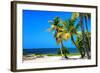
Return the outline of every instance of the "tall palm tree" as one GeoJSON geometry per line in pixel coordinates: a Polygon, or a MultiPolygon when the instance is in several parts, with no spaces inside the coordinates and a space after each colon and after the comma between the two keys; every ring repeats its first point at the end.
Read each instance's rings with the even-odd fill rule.
{"type": "Polygon", "coordinates": [[[90,50],[91,46],[90,48],[91,43],[89,39],[89,34],[88,25],[88,21],[91,17],[91,14],[89,13],[84,13],[84,16],[86,29],[87,35],[86,33],[87,41],[87,42],[89,50],[90,52],[91,48],[90,50]]]}
{"type": "Polygon", "coordinates": [[[82,33],[78,34],[78,35],[76,39],[76,43],[78,47],[78,49],[81,55],[81,58],[84,58],[85,56],[85,51],[83,47],[83,43],[84,44],[82,39],[83,37],[82,38],[82,33]]]}
{"type": "MultiPolygon", "coordinates": [[[[71,33],[71,39],[72,41],[79,50],[81,54],[82,59],[83,58],[85,53],[86,52],[88,59],[90,59],[89,48],[87,47],[88,39],[87,34],[86,36],[83,22],[83,16],[85,19],[86,24],[85,24],[87,32],[88,32],[88,28],[87,23],[89,17],[90,19],[90,14],[78,13],[73,13],[70,21],[70,26],[73,27],[73,28],[70,33],[71,33]],[[80,26],[81,27],[83,39],[82,37],[82,43],[83,43],[81,48],[81,50],[79,45],[78,47],[78,43],[77,45],[74,40],[73,35],[74,34],[76,33],[77,34],[76,30],[78,26],[79,27],[80,26]],[[80,21],[76,27],[75,27],[72,25],[76,22],[75,21],[79,16],[80,20],[80,21]],[[83,51],[82,52],[82,50],[83,50],[83,51]],[[83,53],[83,54],[82,55],[82,53],[83,53]]],[[[90,46],[89,44],[88,46],[90,46]]],[[[79,42],[79,44],[80,44],[80,43],[79,42]]]]}
{"type": "Polygon", "coordinates": [[[74,35],[78,35],[78,30],[80,26],[79,22],[75,27],[75,22],[79,16],[79,13],[72,13],[71,19],[67,20],[66,19],[63,23],[63,25],[66,29],[66,32],[67,30],[70,34],[71,39],[73,43],[76,47],[80,53],[81,54],[81,58],[85,57],[84,56],[84,50],[81,50],[83,49],[79,47],[81,46],[77,45],[80,43],[77,43],[74,39],[74,35]]]}
{"type": "Polygon", "coordinates": [[[55,31],[54,36],[58,45],[59,43],[61,46],[60,50],[61,52],[62,57],[64,55],[65,58],[68,58],[66,54],[67,53],[63,51],[65,50],[62,49],[64,49],[63,40],[64,29],[60,24],[60,19],[57,15],[57,17],[55,17],[51,24],[51,28],[48,30],[54,30],[55,31]]]}
{"type": "Polygon", "coordinates": [[[75,22],[77,19],[79,15],[78,13],[72,13],[71,20],[69,21],[70,29],[71,39],[75,46],[78,48],[77,44],[75,42],[73,35],[78,33],[77,32],[77,31],[80,25],[81,24],[77,24],[75,27],[75,22]]]}
{"type": "Polygon", "coordinates": [[[84,44],[83,43],[83,47],[85,51],[88,58],[89,60],[90,58],[89,49],[87,47],[86,41],[87,43],[86,38],[86,36],[84,28],[83,20],[84,14],[83,13],[79,13],[80,21],[82,33],[83,39],[82,40],[84,44]]]}

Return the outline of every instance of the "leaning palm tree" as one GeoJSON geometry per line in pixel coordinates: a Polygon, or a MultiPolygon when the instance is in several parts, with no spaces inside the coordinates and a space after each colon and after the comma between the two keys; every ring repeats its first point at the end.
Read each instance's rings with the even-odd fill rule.
{"type": "MultiPolygon", "coordinates": [[[[66,52],[64,52],[63,48],[64,50],[64,46],[63,44],[64,36],[63,35],[67,32],[63,32],[66,30],[61,26],[60,22],[60,18],[58,16],[56,17],[55,17],[53,21],[49,21],[50,24],[51,22],[51,29],[50,27],[49,31],[55,31],[54,36],[58,45],[59,43],[61,45],[60,52],[61,50],[61,55],[65,57],[66,58],[68,58],[66,54],[66,52]]],[[[68,54],[68,49],[67,52],[68,54]]]]}
{"type": "Polygon", "coordinates": [[[86,36],[84,28],[83,20],[84,14],[83,13],[79,13],[80,21],[81,26],[82,34],[83,39],[82,40],[84,44],[83,43],[83,47],[86,53],[88,59],[90,59],[89,48],[88,50],[87,43],[86,36]]]}
{"type": "Polygon", "coordinates": [[[80,35],[79,33],[76,39],[76,43],[78,47],[78,49],[81,55],[81,58],[84,58],[85,56],[85,51],[83,47],[83,43],[84,44],[82,39],[83,37],[81,32],[80,35]]]}
{"type": "Polygon", "coordinates": [[[82,51],[82,47],[81,49],[79,45],[78,46],[79,42],[78,44],[74,39],[74,35],[76,35],[76,36],[80,34],[78,34],[78,30],[80,26],[79,22],[76,26],[75,23],[75,22],[79,16],[79,13],[72,13],[71,19],[67,20],[66,20],[62,22],[64,27],[65,27],[66,31],[68,31],[69,34],[70,32],[70,37],[73,43],[79,51],[81,55],[81,59],[82,58],[84,57],[84,53],[83,55],[84,51],[82,51]]]}
{"type": "MultiPolygon", "coordinates": [[[[89,17],[89,14],[79,13],[73,13],[70,21],[69,20],[70,26],[71,39],[72,41],[79,50],[81,54],[82,59],[83,58],[85,54],[85,51],[89,60],[90,56],[89,51],[89,48],[87,46],[88,40],[87,36],[85,32],[85,31],[84,27],[85,29],[83,21],[84,19],[82,18],[86,17],[87,18],[88,15],[89,17]],[[83,47],[81,49],[80,46],[77,46],[81,43],[77,44],[79,43],[76,44],[73,37],[73,34],[77,34],[76,29],[77,31],[77,27],[80,27],[82,31],[82,43],[84,44],[80,45],[83,47]],[[77,18],[81,19],[80,20],[77,26],[75,28],[74,25],[77,18]],[[82,51],[82,50],[83,50],[84,51],[82,51]],[[83,52],[83,55],[82,53],[83,52]]],[[[86,24],[86,28],[88,32],[88,30],[87,23],[86,24]]],[[[87,20],[88,19],[86,19],[86,20],[87,20]]]]}
{"type": "Polygon", "coordinates": [[[88,26],[88,21],[91,17],[91,14],[89,13],[84,13],[85,24],[86,28],[86,32],[87,44],[90,52],[91,48],[90,50],[91,46],[90,48],[91,43],[89,39],[89,35],[88,37],[89,33],[88,26]]]}

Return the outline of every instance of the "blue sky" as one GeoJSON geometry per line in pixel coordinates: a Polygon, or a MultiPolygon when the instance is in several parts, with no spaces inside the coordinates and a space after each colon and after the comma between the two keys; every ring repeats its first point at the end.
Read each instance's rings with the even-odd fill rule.
{"type": "MultiPolygon", "coordinates": [[[[27,49],[31,49],[36,48],[34,49],[39,48],[58,48],[61,46],[57,45],[52,33],[48,32],[47,29],[50,28],[50,23],[48,23],[48,20],[53,20],[55,16],[59,16],[62,20],[69,19],[70,19],[72,13],[70,12],[59,12],[51,11],[53,12],[49,11],[43,11],[27,10],[23,10],[23,30],[22,28],[23,32],[23,48],[27,49]]],[[[75,47],[72,43],[70,39],[66,42],[64,42],[64,45],[68,47],[69,48],[73,47],[73,48],[75,47]]],[[[90,19],[88,23],[89,31],[90,29],[90,19]]]]}

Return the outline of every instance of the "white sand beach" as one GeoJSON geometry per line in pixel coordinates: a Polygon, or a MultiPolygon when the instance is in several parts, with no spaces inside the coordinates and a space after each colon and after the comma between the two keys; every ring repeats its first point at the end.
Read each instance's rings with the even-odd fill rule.
{"type": "Polygon", "coordinates": [[[54,67],[63,67],[72,66],[76,66],[89,65],[91,64],[91,60],[89,60],[86,58],[82,59],[81,57],[80,59],[80,55],[76,56],[70,56],[69,59],[62,58],[61,56],[45,56],[43,57],[35,58],[28,60],[24,60],[23,63],[22,68],[24,69],[28,68],[26,69],[30,68],[28,69],[33,68],[45,68],[49,67],[47,68],[54,67]]]}
{"type": "Polygon", "coordinates": [[[43,56],[45,57],[36,58],[29,60],[25,60],[22,62],[27,63],[25,62],[33,63],[37,63],[50,62],[58,62],[62,61],[75,60],[81,59],[80,56],[70,56],[69,59],[65,59],[64,57],[58,56],[43,56]]]}

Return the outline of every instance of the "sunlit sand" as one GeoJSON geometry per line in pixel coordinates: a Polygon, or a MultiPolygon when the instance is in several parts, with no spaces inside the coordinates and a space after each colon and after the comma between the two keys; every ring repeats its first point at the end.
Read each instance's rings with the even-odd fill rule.
{"type": "Polygon", "coordinates": [[[23,62],[36,63],[51,62],[58,62],[62,61],[75,60],[81,59],[80,56],[71,56],[67,59],[63,58],[65,57],[57,56],[43,56],[45,57],[35,58],[28,60],[24,60],[23,62]]]}

